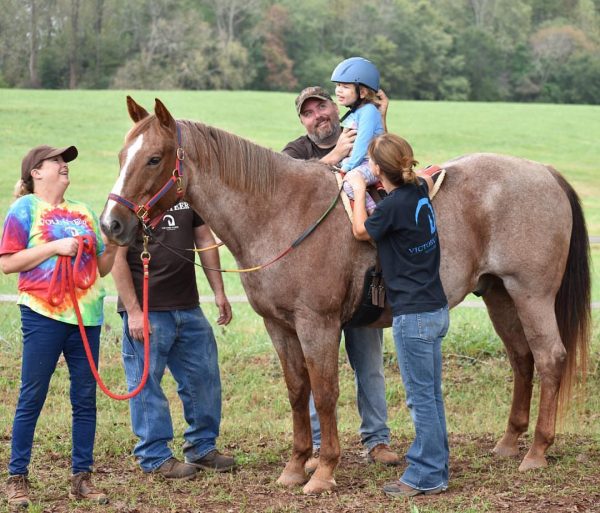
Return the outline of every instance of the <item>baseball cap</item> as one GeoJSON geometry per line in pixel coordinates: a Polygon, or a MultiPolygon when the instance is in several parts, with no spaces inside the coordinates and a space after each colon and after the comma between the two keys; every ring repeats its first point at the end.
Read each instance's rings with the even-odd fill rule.
{"type": "Polygon", "coordinates": [[[64,161],[69,162],[75,159],[78,155],[78,151],[76,147],[72,146],[60,148],[56,148],[45,145],[40,145],[31,149],[22,160],[22,168],[21,179],[25,182],[30,178],[32,169],[34,169],[43,161],[50,158],[62,155],[64,161]]]}
{"type": "Polygon", "coordinates": [[[319,86],[311,86],[303,89],[297,97],[295,102],[297,113],[299,116],[301,111],[303,103],[310,98],[315,98],[323,100],[327,100],[332,101],[330,94],[323,88],[319,86]]]}

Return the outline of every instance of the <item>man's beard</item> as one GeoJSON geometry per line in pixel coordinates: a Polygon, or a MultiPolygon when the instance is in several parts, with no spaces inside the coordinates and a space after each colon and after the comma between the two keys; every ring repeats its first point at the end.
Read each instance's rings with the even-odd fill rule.
{"type": "Polygon", "coordinates": [[[341,132],[341,127],[338,121],[330,119],[328,124],[318,127],[311,133],[307,133],[308,137],[318,146],[333,146],[336,144],[341,132]]]}

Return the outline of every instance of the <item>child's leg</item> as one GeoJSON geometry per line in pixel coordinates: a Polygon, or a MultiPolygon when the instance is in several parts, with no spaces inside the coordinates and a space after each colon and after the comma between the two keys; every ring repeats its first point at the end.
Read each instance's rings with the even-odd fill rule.
{"type": "MultiPolygon", "coordinates": [[[[347,176],[352,176],[352,174],[360,174],[367,181],[367,185],[371,185],[377,181],[369,183],[370,177],[365,176],[363,172],[362,165],[358,167],[353,169],[347,173],[347,176]]],[[[376,205],[374,201],[370,195],[366,192],[366,209],[368,214],[372,213],[376,205]]],[[[343,182],[344,191],[350,199],[354,199],[354,194],[351,186],[347,181],[343,182]]]]}

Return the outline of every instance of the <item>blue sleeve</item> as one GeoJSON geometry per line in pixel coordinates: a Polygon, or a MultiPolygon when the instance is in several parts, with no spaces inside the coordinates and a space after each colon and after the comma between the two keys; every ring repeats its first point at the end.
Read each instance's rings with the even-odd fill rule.
{"type": "Polygon", "coordinates": [[[374,137],[384,132],[381,115],[375,105],[368,103],[355,112],[358,127],[357,130],[357,136],[354,143],[352,151],[348,159],[342,166],[343,171],[349,171],[361,164],[367,155],[368,146],[374,137]]]}

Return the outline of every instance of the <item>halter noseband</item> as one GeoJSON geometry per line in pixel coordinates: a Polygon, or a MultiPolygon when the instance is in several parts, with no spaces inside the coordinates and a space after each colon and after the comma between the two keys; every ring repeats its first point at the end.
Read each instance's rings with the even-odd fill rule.
{"type": "Polygon", "coordinates": [[[152,218],[150,218],[149,212],[158,201],[175,185],[177,186],[176,192],[178,201],[183,197],[183,187],[182,183],[183,175],[183,162],[185,158],[185,153],[181,144],[181,134],[180,125],[176,122],[176,127],[178,146],[176,152],[176,165],[171,176],[159,191],[143,205],[135,203],[123,197],[113,193],[109,194],[108,198],[117,202],[131,210],[138,218],[144,226],[156,227],[164,215],[164,211],[152,218]]]}

